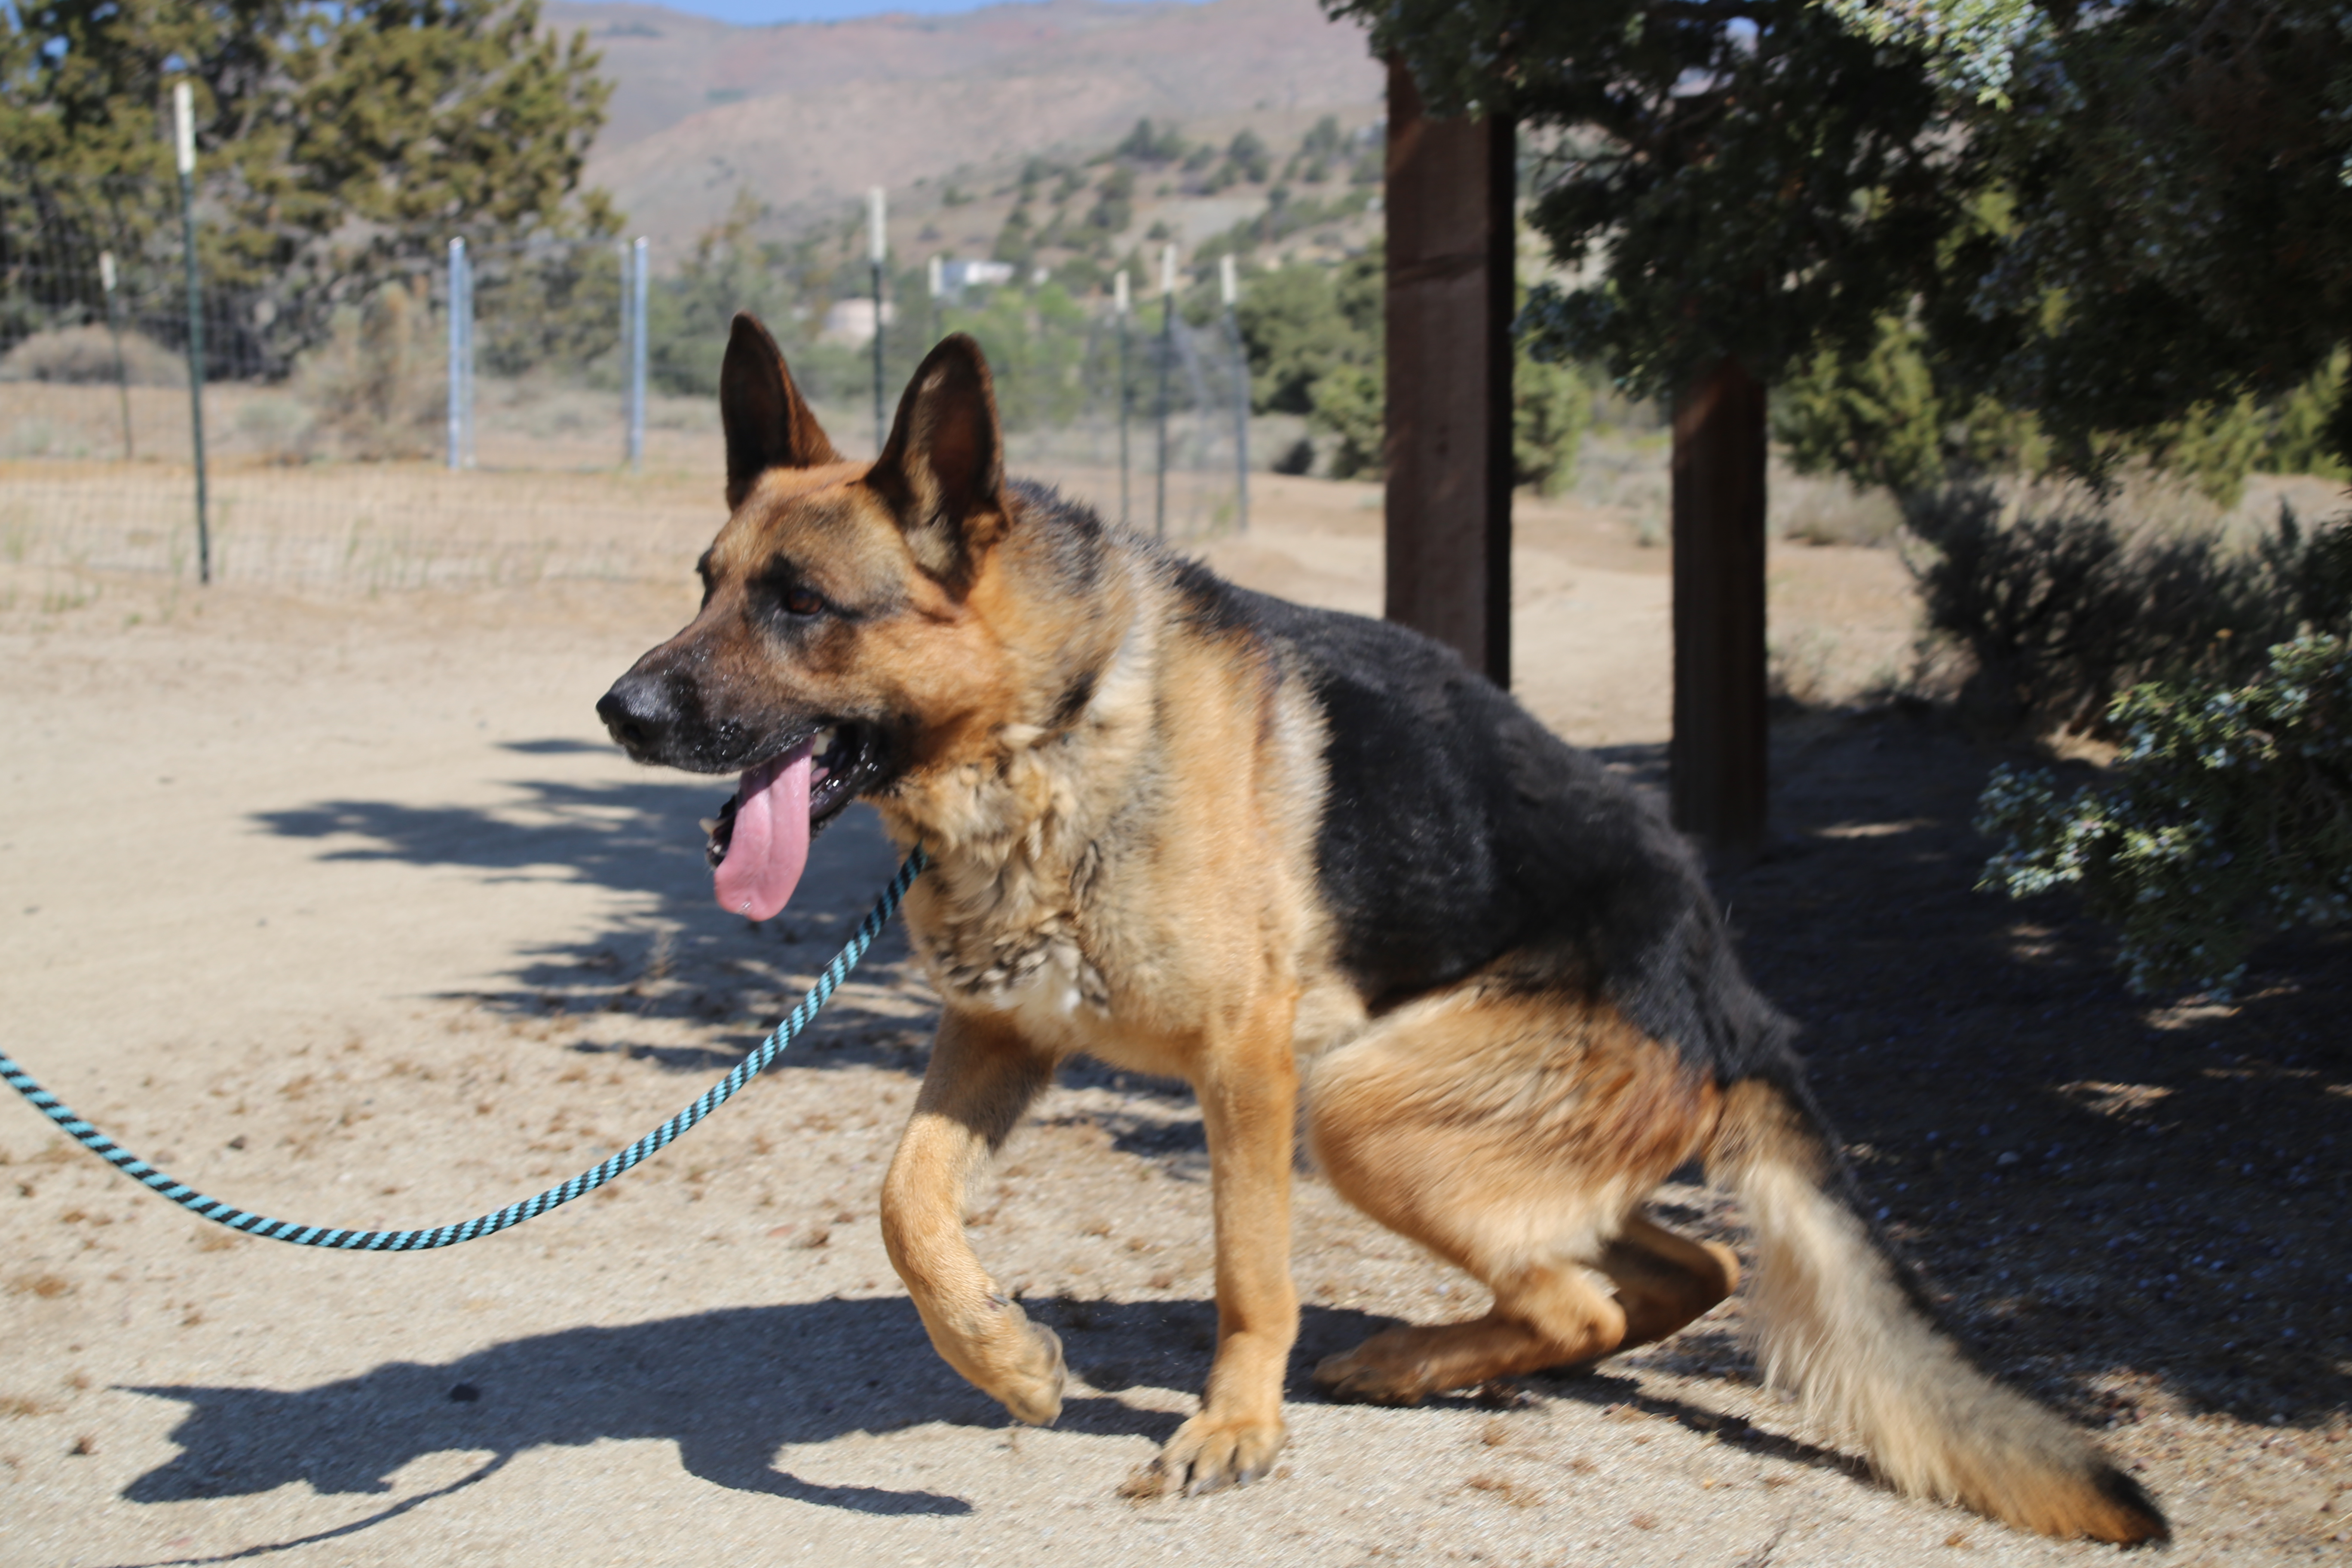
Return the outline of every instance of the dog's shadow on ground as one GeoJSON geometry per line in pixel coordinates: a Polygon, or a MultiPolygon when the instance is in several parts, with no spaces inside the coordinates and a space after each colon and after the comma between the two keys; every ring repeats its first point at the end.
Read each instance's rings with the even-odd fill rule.
{"type": "MultiPolygon", "coordinates": [[[[189,1411],[170,1435],[180,1455],[131,1481],[121,1496],[148,1504],[258,1494],[295,1482],[325,1495],[386,1495],[402,1468],[436,1453],[491,1456],[457,1482],[396,1504],[336,1532],[345,1534],[484,1479],[515,1457],[536,1448],[651,1438],[676,1443],[683,1469],[717,1486],[870,1514],[964,1515],[973,1503],[939,1491],[808,1482],[778,1465],[791,1448],[930,1423],[983,1428],[1007,1426],[1003,1410],[962,1381],[933,1353],[909,1301],[895,1297],[723,1310],[614,1328],[583,1327],[509,1342],[441,1363],[392,1363],[337,1382],[295,1390],[175,1385],[139,1386],[126,1391],[185,1403],[189,1411]]],[[[1171,1374],[1171,1386],[1195,1386],[1205,1373],[1215,1319],[1210,1302],[1045,1302],[1034,1308],[1060,1331],[1080,1376],[1117,1389],[1171,1374]]],[[[1074,1391],[1056,1426],[1063,1431],[1165,1440],[1181,1418],[1098,1393],[1074,1391]]]]}
{"type": "MultiPolygon", "coordinates": [[[[910,1302],[898,1296],[721,1310],[618,1327],[582,1327],[508,1342],[442,1363],[391,1363],[346,1379],[299,1390],[152,1384],[125,1391],[184,1403],[189,1412],[170,1435],[179,1456],[131,1480],[121,1495],[142,1504],[254,1495],[299,1482],[323,1495],[385,1495],[402,1468],[436,1453],[490,1454],[490,1460],[436,1496],[479,1479],[515,1457],[535,1448],[650,1438],[676,1443],[684,1470],[717,1486],[872,1514],[966,1514],[971,1502],[937,1491],[807,1482],[777,1464],[786,1449],[932,1423],[988,1429],[1006,1426],[1006,1414],[934,1355],[910,1302]]],[[[1182,1417],[1122,1402],[1116,1392],[1142,1385],[1196,1390],[1205,1377],[1214,1343],[1215,1305],[1207,1300],[1082,1301],[1050,1299],[1028,1303],[1033,1317],[1056,1330],[1077,1379],[1056,1429],[1164,1442],[1182,1417]]],[[[1387,1326],[1387,1321],[1339,1309],[1309,1309],[1297,1364],[1387,1326]]],[[[387,1519],[424,1500],[411,1498],[373,1518],[387,1519]]]]}
{"type": "MultiPolygon", "coordinates": [[[[535,1448],[631,1439],[674,1440],[686,1471],[719,1486],[871,1513],[966,1513],[968,1502],[933,1492],[812,1485],[774,1466],[780,1449],[934,1420],[966,1426],[1003,1426],[1004,1414],[931,1356],[912,1306],[900,1298],[722,1310],[613,1328],[583,1327],[508,1342],[443,1363],[391,1363],[348,1379],[296,1391],[175,1385],[134,1387],[131,1392],[187,1403],[190,1411],[170,1436],[184,1450],[173,1460],[137,1477],[121,1494],[133,1502],[159,1502],[261,1493],[295,1481],[325,1494],[384,1494],[401,1468],[430,1454],[458,1452],[509,1457],[535,1448]]],[[[1081,1430],[1147,1431],[1160,1419],[1098,1398],[1069,1413],[1081,1430]]]]}

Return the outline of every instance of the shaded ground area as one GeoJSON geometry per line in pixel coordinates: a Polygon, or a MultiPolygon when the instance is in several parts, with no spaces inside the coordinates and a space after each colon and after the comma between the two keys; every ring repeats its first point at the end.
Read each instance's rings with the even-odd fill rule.
{"type": "Polygon", "coordinates": [[[2341,934],[2286,937],[2258,953],[2237,1003],[2156,1006],[2123,988],[2109,938],[2061,893],[2022,904],[1970,890],[1990,847],[1969,830],[1976,794],[1992,761],[1934,715],[1888,710],[1860,720],[1811,719],[1783,725],[1777,740],[1779,839],[1761,863],[1723,883],[1750,968],[1782,1005],[1803,1020],[1814,1079],[1889,1227],[1927,1268],[1992,1363],[2087,1419],[2137,1420],[2148,1411],[2211,1412],[2300,1431],[2316,1455],[2344,1442],[2352,1384],[2352,1230],[2342,1219],[2352,1182],[2352,1047],[2342,1024],[2352,978],[2352,940],[2341,934]]]}

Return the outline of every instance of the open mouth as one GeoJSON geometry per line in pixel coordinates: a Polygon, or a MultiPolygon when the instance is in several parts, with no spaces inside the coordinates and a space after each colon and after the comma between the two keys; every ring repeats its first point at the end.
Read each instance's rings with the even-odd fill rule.
{"type": "Polygon", "coordinates": [[[757,921],[772,918],[787,904],[803,868],[810,838],[882,772],[872,732],[855,724],[838,723],[824,727],[742,774],[737,794],[724,804],[718,817],[702,823],[708,836],[706,856],[714,869],[714,893],[722,907],[757,921]]]}

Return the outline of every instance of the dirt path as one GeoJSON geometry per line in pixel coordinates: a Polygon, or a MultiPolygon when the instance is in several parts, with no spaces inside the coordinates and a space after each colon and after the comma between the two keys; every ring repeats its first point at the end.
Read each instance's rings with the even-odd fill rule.
{"type": "MultiPolygon", "coordinates": [[[[1065,1339],[1078,1384],[1057,1428],[1017,1431],[931,1354],[875,1236],[875,1186],[921,1068],[931,1006],[888,938],[803,1049],[699,1132],[598,1197],[505,1237],[421,1258],[342,1257],[236,1238],[175,1213],[52,1136],[26,1107],[0,1105],[0,1563],[87,1567],[263,1557],[297,1563],[1906,1563],[1951,1550],[1992,1563],[2097,1557],[1880,1492],[1757,1383],[1735,1341],[1736,1302],[1667,1345],[1503,1400],[1389,1412],[1320,1404],[1302,1369],[1383,1321],[1474,1311],[1475,1289],[1302,1184],[1297,1273],[1308,1304],[1286,1460],[1275,1482],[1213,1499],[1130,1507],[1113,1489],[1190,1409],[1213,1336],[1202,1140],[1188,1098],[1099,1071],[1073,1072],[1016,1142],[972,1221],[989,1261],[1065,1339]]],[[[680,584],[304,599],[234,587],[199,598],[124,577],[70,608],[11,598],[0,623],[16,742],[0,762],[0,1005],[8,1047],[75,1107],[198,1186],[268,1213],[358,1226],[477,1214],[588,1164],[681,1105],[760,1036],[871,900],[891,857],[862,813],[825,836],[787,917],[756,930],[709,907],[697,826],[725,786],[629,768],[603,741],[590,707],[613,675],[691,607],[680,584]]],[[[2296,1275],[2261,1330],[2298,1327],[2299,1347],[2254,1384],[2189,1367],[2249,1305],[2193,1292],[2092,1333],[2064,1306],[2108,1279],[2095,1193],[2032,1152],[2039,1184],[2084,1206],[2072,1261],[2014,1231],[2016,1175],[1981,1139],[1944,1164],[1927,1153],[1914,1083],[1824,1050],[1833,1113],[1921,1198],[1899,1218],[1937,1269],[1982,1258],[2074,1282],[2023,1299],[1970,1277],[1955,1307],[1970,1328],[2005,1332],[2058,1396],[2103,1419],[2183,1527],[2177,1562],[2270,1563],[2341,1553],[2346,1321],[2311,1270],[2344,1275],[2344,1059],[2322,1016],[2342,998],[2341,954],[2319,946],[2293,954],[2295,1016],[2323,1034],[2268,1113],[2311,1131],[2296,1275]]],[[[2099,990],[2091,936],[2042,915],[2040,957],[2020,958],[2013,915],[1967,899],[1966,795],[1979,760],[1940,732],[1883,718],[1785,728],[1788,850],[1727,889],[1768,983],[1843,1040],[1898,1039],[1962,995],[1944,1031],[2012,1042],[1971,1095],[2044,1081],[2016,1033],[2081,973],[2100,1027],[2147,1033],[2131,1005],[2099,990]],[[2000,964],[2041,975],[2011,1008],[2000,964]]],[[[1522,531],[1520,663],[1531,705],[1573,737],[1652,767],[1664,717],[1664,562],[1586,517],[1538,510],[1522,531]]],[[[1360,609],[1378,605],[1377,535],[1358,488],[1300,484],[1267,501],[1258,534],[1210,554],[1259,585],[1360,609]]],[[[1899,644],[1905,616],[1885,557],[1814,551],[1777,566],[1783,605],[1822,595],[1843,647],[1899,644]]],[[[2187,1025],[2193,1072],[2234,1060],[2231,1017],[2187,1025]]],[[[1737,1237],[1706,1193],[1675,1187],[1664,1199],[1685,1224],[1737,1237]]],[[[2255,1200],[2190,1173],[2223,1211],[2255,1200]]]]}

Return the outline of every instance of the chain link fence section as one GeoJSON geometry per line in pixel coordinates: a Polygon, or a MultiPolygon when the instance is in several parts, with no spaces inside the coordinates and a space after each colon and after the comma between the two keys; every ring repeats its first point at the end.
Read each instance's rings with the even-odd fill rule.
{"type": "MultiPolygon", "coordinates": [[[[714,383],[726,316],[740,302],[649,244],[601,239],[483,246],[346,277],[223,280],[236,237],[205,231],[198,205],[202,378],[215,580],[361,591],[678,575],[719,521],[723,450],[714,383]]],[[[175,190],[127,184],[66,202],[25,174],[0,169],[0,564],[58,574],[144,573],[194,579],[196,547],[189,309],[175,190]]],[[[1181,545],[1237,527],[1244,500],[1235,460],[1247,382],[1232,330],[1206,300],[1181,294],[1167,324],[1157,296],[1122,316],[1112,302],[1006,278],[935,291],[920,268],[890,278],[882,327],[885,401],[893,407],[922,353],[949,331],[971,331],[994,367],[1012,473],[1054,482],[1116,520],[1181,545]]],[[[855,457],[870,445],[874,309],[843,311],[826,279],[795,278],[745,302],[767,314],[837,444],[855,457]]]]}
{"type": "Polygon", "coordinates": [[[968,331],[979,342],[991,364],[1012,474],[1048,481],[1094,505],[1105,518],[1181,545],[1231,531],[1240,526],[1244,498],[1236,455],[1248,383],[1238,342],[1223,319],[1193,303],[1205,319],[1188,317],[1186,296],[1157,297],[1122,312],[1115,297],[1081,302],[1051,283],[1027,289],[1008,283],[982,289],[919,293],[902,312],[910,350],[902,371],[892,353],[890,372],[902,385],[917,355],[950,331],[968,331]]]}

